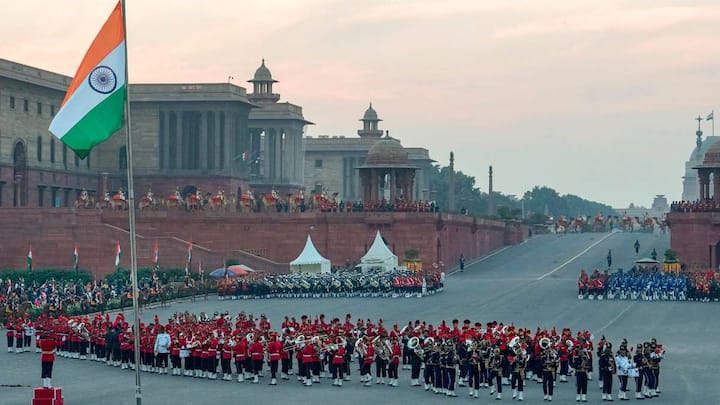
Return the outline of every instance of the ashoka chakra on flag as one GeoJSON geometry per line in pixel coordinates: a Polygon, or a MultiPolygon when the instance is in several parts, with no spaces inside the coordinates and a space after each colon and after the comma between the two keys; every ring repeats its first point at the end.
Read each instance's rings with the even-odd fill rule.
{"type": "Polygon", "coordinates": [[[117,83],[117,77],[113,70],[106,66],[97,66],[90,74],[88,77],[88,82],[91,88],[96,91],[103,94],[108,94],[115,90],[117,83]]]}

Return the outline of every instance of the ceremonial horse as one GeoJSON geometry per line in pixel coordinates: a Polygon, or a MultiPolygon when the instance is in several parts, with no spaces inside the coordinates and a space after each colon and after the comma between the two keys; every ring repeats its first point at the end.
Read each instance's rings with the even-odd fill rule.
{"type": "Polygon", "coordinates": [[[247,193],[243,193],[239,200],[240,212],[251,212],[255,211],[255,199],[252,191],[248,191],[247,193]]]}
{"type": "Polygon", "coordinates": [[[219,211],[224,211],[226,208],[226,201],[223,190],[219,190],[217,195],[211,197],[209,202],[209,206],[212,211],[221,210],[219,211]]]}
{"type": "Polygon", "coordinates": [[[153,210],[157,209],[157,202],[154,198],[153,193],[149,190],[138,203],[138,209],[141,211],[148,208],[153,210]]]}
{"type": "Polygon", "coordinates": [[[202,196],[199,191],[195,194],[190,194],[186,197],[185,202],[186,207],[188,211],[199,211],[202,206],[202,196]]]}
{"type": "Polygon", "coordinates": [[[170,208],[180,208],[180,207],[184,202],[184,201],[179,190],[177,190],[167,198],[167,207],[170,208]]]}
{"type": "Polygon", "coordinates": [[[85,208],[87,209],[92,207],[91,200],[87,191],[83,189],[75,203],[75,207],[78,208],[85,208]]]}

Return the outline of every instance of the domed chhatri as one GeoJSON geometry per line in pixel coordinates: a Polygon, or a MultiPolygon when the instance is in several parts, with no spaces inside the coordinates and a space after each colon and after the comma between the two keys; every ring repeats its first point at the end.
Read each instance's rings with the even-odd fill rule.
{"type": "Polygon", "coordinates": [[[379,119],[377,113],[372,106],[372,103],[370,103],[368,108],[365,112],[363,117],[360,121],[381,121],[383,120],[379,119]]]}
{"type": "Polygon", "coordinates": [[[266,66],[263,58],[261,65],[256,71],[252,80],[248,82],[278,82],[275,80],[273,80],[270,70],[266,66]]]}
{"type": "Polygon", "coordinates": [[[409,162],[407,152],[401,144],[396,140],[388,137],[379,140],[373,144],[369,151],[366,159],[365,166],[386,167],[407,167],[409,162]]]}

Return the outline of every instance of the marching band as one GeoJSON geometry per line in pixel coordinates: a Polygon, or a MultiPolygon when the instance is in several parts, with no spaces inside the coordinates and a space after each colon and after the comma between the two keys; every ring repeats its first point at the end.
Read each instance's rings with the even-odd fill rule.
{"type": "Polygon", "coordinates": [[[552,401],[559,383],[569,382],[568,377],[575,375],[577,402],[587,402],[588,381],[592,380],[593,365],[597,364],[598,375],[603,401],[613,401],[613,383],[617,377],[617,399],[628,400],[629,380],[634,379],[636,400],[659,396],[660,365],[665,355],[663,347],[654,338],[633,347],[624,339],[616,353],[603,335],[597,345],[597,362],[593,358],[593,336],[587,331],[578,331],[574,337],[570,328],[533,330],[496,322],[485,323],[454,320],[450,326],[444,321],[437,327],[419,320],[411,321],[401,329],[397,323],[387,329],[381,318],[377,321],[357,319],[354,323],[351,314],[326,321],[324,314],[314,318],[304,315],[299,319],[287,316],[276,331],[263,313],[259,318],[241,311],[235,318],[227,314],[175,313],[164,325],[156,315],[152,324],[141,324],[137,334],[120,313],[113,322],[109,316],[58,318],[43,316],[36,321],[18,319],[8,324],[8,348],[12,350],[14,336],[25,342],[25,328],[30,327],[58,342],[58,355],[62,357],[93,360],[124,369],[135,369],[133,347],[135,339],[140,338],[141,371],[178,376],[216,380],[244,382],[259,383],[264,376],[264,367],[269,367],[269,385],[277,385],[279,380],[289,380],[294,373],[304,386],[311,387],[321,382],[321,378],[332,378],[334,387],[342,387],[344,382],[350,381],[353,359],[357,359],[360,383],[367,387],[377,385],[398,386],[400,365],[410,372],[410,387],[424,387],[424,391],[456,397],[456,388],[468,387],[468,396],[478,398],[481,388],[489,388],[489,395],[501,401],[506,386],[512,391],[512,400],[524,401],[529,381],[541,382],[544,401],[552,401]]]}

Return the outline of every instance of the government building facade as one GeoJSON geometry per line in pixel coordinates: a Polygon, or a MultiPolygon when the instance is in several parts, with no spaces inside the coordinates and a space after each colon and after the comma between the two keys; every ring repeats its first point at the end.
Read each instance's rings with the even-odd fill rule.
{"type": "MultiPolygon", "coordinates": [[[[275,191],[282,196],[300,192],[323,192],[340,198],[357,200],[362,197],[360,172],[371,146],[388,134],[379,127],[380,119],[371,105],[362,117],[358,137],[328,136],[305,137],[305,127],[314,124],[304,118],[301,106],[281,101],[273,86],[277,83],[263,60],[251,80],[252,93],[247,93],[245,88],[229,83],[133,84],[129,86],[136,197],[151,190],[156,197],[167,198],[177,190],[184,195],[197,192],[214,194],[221,190],[228,195],[239,196],[248,189],[261,193],[275,191]]],[[[47,130],[73,78],[0,58],[0,207],[72,207],[84,189],[95,201],[121,190],[127,190],[126,161],[127,152],[125,130],[120,130],[107,141],[93,149],[87,159],[79,159],[47,130]]],[[[416,170],[411,195],[403,195],[404,199],[425,200],[430,196],[429,175],[433,162],[425,148],[405,148],[410,163],[416,170]]]]}

